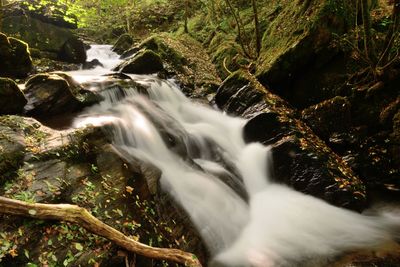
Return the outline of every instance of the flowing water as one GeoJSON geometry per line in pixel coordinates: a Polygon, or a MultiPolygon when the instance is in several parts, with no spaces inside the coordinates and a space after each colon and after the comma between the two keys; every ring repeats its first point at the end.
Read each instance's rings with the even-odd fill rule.
{"type": "MultiPolygon", "coordinates": [[[[102,93],[105,98],[103,102],[86,110],[75,122],[75,127],[82,127],[88,124],[100,125],[107,124],[111,129],[114,147],[128,160],[139,159],[150,163],[162,170],[161,185],[186,211],[197,228],[214,259],[213,264],[228,266],[296,266],[315,258],[332,256],[347,250],[377,246],[391,238],[399,222],[397,217],[389,213],[376,216],[366,216],[332,206],[318,199],[297,192],[285,186],[270,182],[268,168],[271,157],[268,148],[256,143],[245,144],[242,137],[242,129],[246,121],[240,118],[233,118],[209,107],[195,103],[185,97],[173,81],[161,80],[154,76],[131,76],[146,88],[147,94],[140,93],[133,85],[122,93],[120,89],[111,89],[102,93]]],[[[80,81],[101,80],[100,75],[106,73],[118,59],[103,46],[94,46],[91,51],[102,62],[106,62],[105,67],[89,71],[75,72],[71,74],[80,81]]]]}

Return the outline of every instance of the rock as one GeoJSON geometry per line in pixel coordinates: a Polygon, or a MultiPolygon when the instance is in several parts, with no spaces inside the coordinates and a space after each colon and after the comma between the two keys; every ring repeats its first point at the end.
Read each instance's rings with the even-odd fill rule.
{"type": "Polygon", "coordinates": [[[141,50],[140,49],[139,47],[133,47],[123,52],[120,57],[121,59],[125,59],[130,57],[134,55],[141,50]]]}
{"type": "Polygon", "coordinates": [[[22,40],[28,43],[29,46],[43,51],[57,54],[58,59],[66,60],[68,62],[74,62],[83,63],[86,59],[84,45],[69,29],[62,28],[54,25],[43,22],[42,21],[29,16],[5,16],[2,21],[0,28],[3,32],[12,36],[17,36],[22,40]]]}
{"type": "Polygon", "coordinates": [[[207,53],[204,49],[201,44],[188,35],[183,35],[178,37],[167,34],[158,34],[143,41],[139,46],[140,49],[146,49],[151,50],[156,53],[161,57],[164,67],[166,77],[173,77],[179,84],[184,92],[192,97],[202,97],[215,92],[221,82],[214,65],[212,63],[207,53]]]}
{"type": "Polygon", "coordinates": [[[113,51],[120,55],[124,53],[125,51],[129,49],[133,46],[134,42],[133,38],[128,34],[124,34],[119,37],[114,45],[113,44],[112,51],[113,51]]]}
{"type": "Polygon", "coordinates": [[[32,70],[32,60],[28,49],[28,45],[22,41],[11,37],[8,37],[2,33],[0,33],[0,59],[1,57],[0,66],[0,75],[2,76],[20,78],[26,77],[28,73],[32,70]]]}
{"type": "Polygon", "coordinates": [[[42,21],[46,23],[52,24],[60,27],[72,29],[77,29],[77,19],[74,14],[70,14],[73,12],[68,12],[68,6],[57,1],[53,1],[45,2],[37,0],[31,0],[28,2],[12,2],[2,7],[2,11],[5,16],[30,16],[42,21]]]}
{"type": "MultiPolygon", "coordinates": [[[[206,256],[204,247],[187,218],[172,201],[161,193],[159,179],[161,172],[137,159],[128,165],[113,148],[108,138],[100,128],[87,128],[65,132],[51,130],[33,119],[11,116],[2,116],[0,120],[0,134],[5,129],[11,133],[20,133],[21,146],[17,147],[25,163],[16,166],[17,174],[10,179],[15,179],[6,187],[0,187],[0,195],[16,199],[46,203],[68,203],[78,205],[86,209],[103,222],[114,227],[128,236],[135,236],[139,241],[159,247],[168,247],[172,244],[178,248],[196,253],[204,263],[206,256]],[[149,191],[148,184],[154,189],[149,191]]],[[[53,265],[62,265],[69,251],[77,251],[77,242],[84,248],[84,252],[75,254],[69,263],[72,266],[85,265],[89,262],[99,262],[103,265],[110,266],[121,263],[121,257],[116,257],[120,248],[106,240],[87,232],[82,228],[64,222],[52,221],[40,223],[33,219],[22,219],[18,217],[0,215],[0,229],[7,229],[7,233],[14,237],[19,249],[29,251],[29,260],[22,252],[14,257],[9,256],[10,251],[6,248],[2,252],[2,264],[8,266],[25,265],[29,262],[37,264],[50,253],[55,256],[50,259],[53,265]],[[66,236],[75,236],[73,240],[66,236]],[[48,246],[45,251],[42,246],[48,246]]],[[[136,255],[136,265],[141,266],[150,266],[152,261],[136,255]]],[[[0,168],[0,177],[5,177],[5,173],[0,168]]],[[[0,138],[0,143],[7,139],[0,138]]],[[[4,161],[0,161],[1,167],[4,161]]]]}
{"type": "Polygon", "coordinates": [[[87,58],[85,49],[84,44],[82,41],[75,37],[72,37],[65,42],[62,47],[58,54],[60,59],[67,62],[74,63],[85,63],[87,58]]]}
{"type": "Polygon", "coordinates": [[[135,55],[133,58],[127,60],[117,67],[121,72],[137,74],[149,74],[158,72],[163,70],[163,64],[159,55],[150,50],[145,50],[135,55]]]}
{"type": "Polygon", "coordinates": [[[366,206],[366,193],[364,185],[345,162],[337,155],[303,122],[297,118],[297,114],[287,103],[264,87],[252,76],[244,71],[233,75],[224,82],[217,92],[215,101],[221,109],[235,115],[240,115],[250,118],[244,128],[243,136],[246,142],[259,142],[272,147],[273,159],[273,176],[276,181],[285,183],[300,191],[323,199],[334,205],[362,211],[366,206]]]}
{"type": "Polygon", "coordinates": [[[254,90],[249,84],[248,80],[242,76],[240,72],[235,72],[227,78],[219,88],[215,96],[213,101],[220,107],[224,107],[224,110],[229,114],[243,114],[246,109],[253,106],[262,101],[263,97],[262,93],[254,90]]]}
{"type": "Polygon", "coordinates": [[[77,111],[84,107],[98,102],[100,99],[97,95],[90,91],[86,90],[81,87],[69,76],[63,73],[47,73],[36,75],[29,79],[26,84],[25,94],[28,100],[28,103],[25,109],[28,114],[40,117],[48,116],[77,111]]]}
{"type": "Polygon", "coordinates": [[[19,88],[17,84],[12,80],[7,78],[0,78],[0,114],[13,114],[22,113],[23,109],[27,102],[26,98],[19,88]]]}
{"type": "Polygon", "coordinates": [[[94,59],[88,62],[83,63],[82,68],[85,69],[92,69],[98,67],[98,66],[103,67],[103,65],[98,59],[94,59]]]}
{"type": "MultiPolygon", "coordinates": [[[[263,11],[268,14],[269,21],[263,36],[261,52],[256,65],[256,75],[263,84],[268,84],[278,92],[286,97],[293,93],[294,88],[290,86],[290,82],[297,78],[301,79],[305,79],[304,74],[313,75],[313,73],[307,73],[307,68],[317,69],[327,64],[338,54],[338,50],[331,46],[335,34],[339,35],[345,33],[352,25],[354,8],[353,3],[345,0],[341,0],[333,2],[321,0],[311,2],[307,1],[293,1],[284,5],[277,6],[275,2],[271,2],[263,6],[263,11]]],[[[323,87],[319,87],[319,92],[322,93],[323,87]]],[[[313,80],[309,80],[311,87],[313,80]]]]}
{"type": "Polygon", "coordinates": [[[334,133],[339,133],[348,132],[352,124],[351,119],[351,105],[348,99],[344,97],[338,96],[320,103],[303,110],[302,113],[302,118],[318,136],[326,140],[334,133]]]}
{"type": "Polygon", "coordinates": [[[0,174],[0,185],[3,185],[3,183],[10,180],[14,176],[16,171],[22,163],[23,161],[26,146],[23,132],[20,128],[10,127],[9,128],[9,124],[16,124],[22,120],[14,120],[14,117],[10,116],[0,116],[0,174]]]}

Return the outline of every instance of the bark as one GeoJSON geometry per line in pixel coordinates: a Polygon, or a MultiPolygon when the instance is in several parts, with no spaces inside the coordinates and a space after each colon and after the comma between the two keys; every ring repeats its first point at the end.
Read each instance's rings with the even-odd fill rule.
{"type": "Polygon", "coordinates": [[[185,7],[184,22],[184,31],[185,33],[189,33],[188,26],[188,19],[189,5],[188,1],[190,0],[185,0],[185,7]]]}
{"type": "Polygon", "coordinates": [[[261,37],[259,21],[258,16],[258,12],[256,2],[256,0],[252,0],[252,4],[254,16],[255,33],[256,43],[256,48],[257,56],[259,56],[261,49],[261,37]]]}
{"type": "Polygon", "coordinates": [[[241,30],[241,25],[239,16],[236,13],[235,9],[232,4],[230,0],[225,0],[236,22],[237,26],[239,42],[241,47],[244,54],[247,58],[252,58],[249,51],[245,48],[245,46],[242,33],[241,30]]]}
{"type": "Polygon", "coordinates": [[[361,0],[361,7],[363,23],[364,39],[364,46],[365,54],[366,58],[370,60],[374,64],[376,64],[376,60],[375,51],[373,45],[372,35],[371,30],[371,23],[369,9],[368,0],[361,0]]]}
{"type": "Polygon", "coordinates": [[[149,246],[133,240],[114,228],[107,225],[93,216],[85,209],[75,205],[63,204],[44,204],[36,203],[34,204],[2,197],[0,197],[0,213],[11,215],[15,215],[44,220],[57,220],[70,222],[78,225],[93,233],[113,241],[114,243],[128,251],[154,259],[170,261],[190,266],[201,266],[201,265],[196,256],[190,253],[185,252],[178,249],[158,248],[149,246]]]}

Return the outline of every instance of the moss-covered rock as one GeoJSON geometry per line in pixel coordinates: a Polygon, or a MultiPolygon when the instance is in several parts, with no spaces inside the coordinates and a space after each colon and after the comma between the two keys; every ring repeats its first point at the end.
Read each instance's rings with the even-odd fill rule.
{"type": "Polygon", "coordinates": [[[2,185],[6,182],[11,180],[15,175],[16,171],[22,163],[23,161],[26,145],[23,130],[19,127],[11,127],[7,124],[12,122],[17,125],[22,120],[14,120],[15,117],[11,116],[0,116],[0,174],[0,185],[2,185]]]}
{"type": "Polygon", "coordinates": [[[57,54],[58,59],[66,60],[67,62],[82,63],[86,61],[86,56],[83,42],[82,42],[75,36],[71,30],[59,27],[28,16],[8,16],[2,19],[1,30],[9,35],[14,36],[28,43],[30,47],[36,48],[40,50],[57,54]]]}
{"type": "Polygon", "coordinates": [[[96,94],[81,87],[69,76],[63,73],[47,73],[43,74],[39,74],[32,77],[27,81],[24,92],[28,100],[26,108],[27,113],[34,116],[42,117],[46,117],[63,113],[78,111],[84,107],[98,102],[100,99],[96,94]]]}
{"type": "Polygon", "coordinates": [[[135,42],[131,35],[127,34],[124,34],[120,36],[115,43],[112,48],[112,51],[116,52],[116,53],[121,55],[122,54],[133,46],[135,42]]]}
{"type": "Polygon", "coordinates": [[[302,118],[311,128],[317,135],[325,139],[330,138],[328,137],[334,133],[339,133],[348,132],[351,126],[351,105],[348,99],[344,97],[337,96],[337,97],[324,101],[316,105],[310,107],[302,111],[302,118]]]}
{"type": "Polygon", "coordinates": [[[133,58],[129,59],[121,64],[118,68],[121,72],[127,73],[140,74],[147,74],[156,73],[163,70],[163,64],[160,56],[151,50],[143,50],[135,55],[133,58]]]}
{"type": "Polygon", "coordinates": [[[303,122],[297,118],[296,111],[292,109],[288,103],[272,93],[258,82],[255,77],[245,72],[232,74],[218,90],[215,100],[221,109],[231,114],[244,116],[250,119],[245,126],[243,135],[246,142],[258,142],[272,146],[274,179],[287,184],[302,192],[321,198],[332,204],[357,210],[365,208],[366,202],[366,194],[365,187],[361,181],[353,172],[349,166],[337,155],[303,122]]]}
{"type": "Polygon", "coordinates": [[[192,96],[205,95],[216,91],[221,82],[216,70],[209,57],[201,44],[196,41],[191,37],[187,35],[174,36],[167,34],[158,34],[143,41],[138,47],[151,50],[158,54],[163,61],[167,76],[173,76],[179,83],[184,91],[192,96]]]}
{"type": "Polygon", "coordinates": [[[0,78],[0,114],[13,114],[22,113],[23,109],[27,102],[26,98],[18,86],[13,80],[6,78],[0,78]]]}
{"type": "Polygon", "coordinates": [[[28,45],[24,42],[16,38],[8,37],[4,34],[0,32],[0,59],[1,57],[0,66],[0,75],[3,76],[21,78],[26,77],[28,73],[32,70],[32,60],[28,49],[28,45]]]}
{"type": "MultiPolygon", "coordinates": [[[[34,119],[14,116],[0,117],[0,134],[4,128],[11,132],[18,132],[23,145],[17,149],[25,159],[23,164],[15,165],[16,172],[11,183],[0,184],[0,195],[25,201],[47,203],[66,203],[75,204],[85,208],[100,220],[139,241],[153,246],[166,247],[174,247],[194,252],[204,261],[205,250],[190,224],[179,209],[159,191],[160,171],[138,160],[133,160],[129,163],[124,161],[111,145],[107,136],[98,128],[87,128],[67,132],[55,131],[44,126],[34,119]],[[149,184],[153,184],[151,190],[149,184]]],[[[45,221],[0,215],[0,229],[8,229],[1,238],[16,244],[17,255],[11,256],[13,246],[3,248],[0,252],[0,258],[5,266],[24,266],[28,263],[39,265],[44,262],[56,266],[65,264],[67,258],[70,266],[86,266],[97,263],[106,266],[118,266],[124,263],[124,256],[118,256],[120,248],[105,239],[89,233],[82,228],[65,222],[45,221]]],[[[141,266],[163,266],[163,262],[156,262],[137,255],[135,262],[141,266]]],[[[0,177],[5,177],[3,170],[0,168],[0,177]]],[[[0,160],[0,167],[4,164],[0,160]]],[[[0,145],[3,140],[0,136],[0,145]]]]}
{"type": "Polygon", "coordinates": [[[257,65],[257,75],[263,82],[275,85],[287,79],[290,79],[308,65],[318,60],[320,65],[330,60],[336,53],[336,51],[328,48],[331,42],[334,34],[340,34],[345,32],[351,24],[352,20],[352,1],[338,0],[301,1],[279,0],[274,1],[270,1],[264,6],[263,10],[270,13],[270,22],[263,36],[261,53],[257,65]]]}

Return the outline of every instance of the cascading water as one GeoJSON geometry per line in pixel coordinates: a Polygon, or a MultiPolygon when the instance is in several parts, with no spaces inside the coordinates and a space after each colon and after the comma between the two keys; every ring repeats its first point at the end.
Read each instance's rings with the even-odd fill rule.
{"type": "Polygon", "coordinates": [[[102,66],[98,66],[93,69],[73,71],[68,72],[77,82],[82,83],[89,81],[100,81],[104,80],[104,77],[100,76],[109,73],[111,69],[117,65],[122,61],[116,53],[111,50],[112,46],[110,45],[92,45],[87,51],[87,62],[91,61],[95,59],[99,60],[102,66]]]}
{"type": "Polygon", "coordinates": [[[192,102],[184,96],[173,82],[159,79],[153,76],[135,76],[136,81],[147,87],[147,94],[140,94],[135,88],[127,89],[121,98],[115,91],[103,92],[105,98],[104,102],[87,110],[76,122],[76,128],[89,124],[106,124],[111,126],[115,148],[129,161],[135,158],[151,163],[162,171],[161,186],[187,211],[213,256],[215,265],[234,266],[298,266],[302,263],[317,257],[328,257],[347,250],[377,246],[390,239],[399,225],[398,217],[388,214],[377,216],[366,216],[332,206],[323,201],[295,191],[283,185],[275,184],[270,181],[268,176],[269,149],[259,144],[245,144],[242,137],[242,128],[246,122],[242,119],[230,117],[210,108],[192,102]]]}

